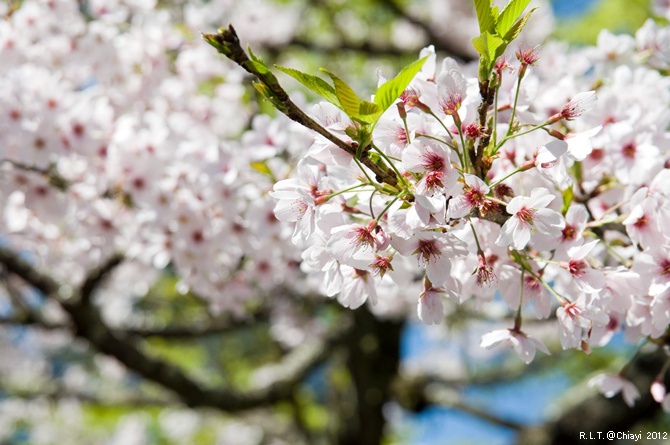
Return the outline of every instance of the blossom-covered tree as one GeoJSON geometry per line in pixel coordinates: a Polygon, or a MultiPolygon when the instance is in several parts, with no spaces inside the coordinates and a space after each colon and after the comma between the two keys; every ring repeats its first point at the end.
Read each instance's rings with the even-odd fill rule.
{"type": "MultiPolygon", "coordinates": [[[[2,368],[0,436],[10,443],[377,443],[399,437],[393,426],[393,410],[420,410],[431,404],[457,407],[518,431],[519,442],[574,443],[587,428],[574,420],[578,407],[540,428],[525,427],[440,394],[473,378],[467,367],[473,359],[494,379],[532,369],[505,359],[505,373],[494,369],[502,351],[513,350],[523,364],[548,363],[574,349],[600,373],[588,382],[606,395],[580,404],[609,414],[590,417],[592,431],[630,427],[669,408],[667,385],[670,281],[668,180],[670,28],[650,19],[632,36],[601,32],[597,45],[575,49],[543,40],[552,20],[546,3],[516,0],[495,5],[489,0],[430,5],[433,15],[391,1],[379,2],[388,44],[380,45],[369,27],[350,28],[362,12],[327,3],[305,13],[303,2],[197,2],[30,0],[0,6],[0,148],[2,228],[2,368]],[[309,59],[295,59],[291,47],[320,54],[345,51],[413,59],[404,69],[383,59],[363,62],[357,83],[348,85],[353,73],[311,75],[309,59]],[[402,328],[418,321],[431,326],[432,332],[461,344],[464,352],[411,363],[400,358],[402,328]],[[617,352],[609,364],[588,356],[622,337],[637,352],[617,352]],[[318,14],[324,14],[336,38],[319,44],[318,14]],[[114,421],[110,428],[99,427],[103,407],[114,421]]],[[[665,2],[654,2],[656,16],[669,15],[665,2]]]]}

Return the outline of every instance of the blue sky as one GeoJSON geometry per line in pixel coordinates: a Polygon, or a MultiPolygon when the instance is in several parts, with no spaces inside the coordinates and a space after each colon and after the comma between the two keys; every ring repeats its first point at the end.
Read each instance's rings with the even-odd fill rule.
{"type": "MultiPolygon", "coordinates": [[[[546,420],[548,407],[572,385],[569,378],[559,372],[540,375],[535,374],[515,380],[497,384],[465,386],[459,393],[463,401],[469,405],[485,410],[501,418],[525,425],[537,424],[546,420]]],[[[409,435],[409,445],[460,445],[467,444],[510,445],[514,443],[516,435],[513,430],[492,424],[458,410],[438,407],[432,407],[416,415],[406,413],[400,425],[393,425],[409,435]]],[[[453,351],[454,342],[435,339],[423,324],[417,322],[408,325],[404,333],[401,349],[402,358],[407,361],[428,351],[432,354],[439,354],[441,348],[446,360],[453,351]]]]}
{"type": "Polygon", "coordinates": [[[566,19],[573,18],[581,14],[597,4],[599,0],[553,0],[551,1],[553,13],[560,19],[566,19]]]}

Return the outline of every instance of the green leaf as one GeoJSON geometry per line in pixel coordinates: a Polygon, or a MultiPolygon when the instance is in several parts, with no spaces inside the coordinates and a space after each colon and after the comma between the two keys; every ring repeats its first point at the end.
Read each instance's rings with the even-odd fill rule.
{"type": "Polygon", "coordinates": [[[562,192],[563,200],[563,204],[561,212],[564,216],[566,214],[573,200],[574,193],[573,191],[573,187],[571,186],[563,191],[562,192]]]}
{"type": "Polygon", "coordinates": [[[482,33],[489,31],[493,31],[495,28],[495,18],[493,14],[492,7],[492,0],[475,0],[475,7],[477,15],[480,31],[482,33]]]}
{"type": "Polygon", "coordinates": [[[271,73],[267,66],[263,63],[252,60],[248,60],[248,61],[243,62],[243,65],[248,66],[250,66],[252,70],[253,71],[257,72],[260,76],[266,76],[271,73]]]}
{"type": "Polygon", "coordinates": [[[265,161],[255,161],[250,163],[250,167],[260,173],[269,177],[274,180],[275,178],[273,173],[265,161]]]}
{"type": "Polygon", "coordinates": [[[269,100],[273,100],[274,98],[271,91],[270,90],[266,85],[256,81],[255,81],[251,83],[257,91],[262,94],[265,98],[269,100]]]}
{"type": "Polygon", "coordinates": [[[374,103],[367,101],[361,101],[360,103],[358,115],[354,119],[364,124],[372,124],[376,123],[383,113],[384,110],[376,103],[374,103]]]}
{"type": "Polygon", "coordinates": [[[496,54],[499,48],[504,45],[503,39],[489,32],[484,32],[479,36],[472,39],[472,43],[477,52],[489,62],[493,62],[496,58],[496,54]]]}
{"type": "Polygon", "coordinates": [[[265,84],[258,82],[252,82],[252,83],[256,90],[260,92],[266,99],[272,103],[275,108],[284,113],[287,109],[286,105],[279,100],[274,94],[265,84]]]}
{"type": "Polygon", "coordinates": [[[250,47],[248,47],[249,57],[250,55],[250,61],[247,63],[253,66],[255,70],[264,75],[270,74],[270,70],[264,62],[260,57],[254,54],[250,47]]]}
{"type": "Polygon", "coordinates": [[[375,95],[374,102],[380,106],[382,113],[388,109],[405,90],[410,83],[421,69],[429,56],[422,58],[403,68],[397,76],[381,85],[375,95]]]}
{"type": "Polygon", "coordinates": [[[249,55],[251,59],[252,60],[258,63],[265,65],[265,63],[262,58],[258,56],[254,53],[253,52],[250,46],[247,47],[247,48],[249,55]]]}
{"type": "Polygon", "coordinates": [[[497,21],[496,26],[499,35],[504,36],[510,31],[516,21],[521,15],[523,11],[529,4],[531,0],[511,0],[504,8],[500,14],[497,21]]]}
{"type": "Polygon", "coordinates": [[[517,38],[520,33],[527,22],[531,15],[537,8],[534,8],[525,15],[515,23],[503,37],[504,40],[509,43],[510,42],[517,38]]]}
{"type": "Polygon", "coordinates": [[[377,103],[373,103],[368,101],[362,101],[360,102],[359,113],[361,115],[365,115],[376,114],[381,112],[384,110],[377,103]]]}
{"type": "Polygon", "coordinates": [[[360,100],[354,91],[341,79],[336,75],[321,67],[321,71],[322,71],[329,75],[334,83],[336,95],[341,105],[341,107],[349,117],[354,117],[358,115],[360,104],[360,100]]]}
{"type": "Polygon", "coordinates": [[[343,108],[339,101],[335,89],[322,78],[316,76],[304,73],[294,69],[275,65],[276,68],[295,79],[302,84],[329,102],[335,105],[339,108],[343,108]]]}

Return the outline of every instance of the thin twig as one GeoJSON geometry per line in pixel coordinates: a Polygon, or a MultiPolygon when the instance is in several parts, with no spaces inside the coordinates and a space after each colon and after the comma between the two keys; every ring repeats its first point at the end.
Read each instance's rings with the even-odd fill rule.
{"type": "MultiPolygon", "coordinates": [[[[288,94],[281,86],[275,76],[267,69],[260,70],[257,63],[250,60],[240,44],[239,39],[233,27],[229,24],[229,28],[220,28],[217,34],[203,34],[203,38],[221,53],[236,63],[259,80],[268,89],[276,101],[274,105],[283,113],[294,121],[316,132],[330,141],[340,148],[355,157],[357,147],[340,139],[303,112],[298,106],[293,103],[288,94]]],[[[359,160],[374,173],[378,182],[383,182],[396,187],[398,180],[394,172],[386,166],[381,167],[367,157],[363,157],[359,160]]]]}
{"type": "Polygon", "coordinates": [[[308,343],[290,353],[278,367],[274,378],[263,385],[243,392],[232,388],[209,388],[194,380],[174,365],[144,353],[139,339],[124,332],[114,331],[108,327],[97,310],[88,299],[81,299],[81,290],[75,291],[72,287],[59,282],[22,259],[18,254],[5,247],[0,247],[0,263],[4,264],[8,272],[17,275],[48,297],[57,300],[70,317],[76,329],[76,335],[86,340],[99,351],[115,358],[132,371],[176,394],[182,402],[191,407],[211,407],[230,412],[240,411],[267,405],[290,397],[295,387],[304,379],[305,375],[330,356],[333,347],[347,337],[350,326],[340,325],[318,342],[308,343]]]}

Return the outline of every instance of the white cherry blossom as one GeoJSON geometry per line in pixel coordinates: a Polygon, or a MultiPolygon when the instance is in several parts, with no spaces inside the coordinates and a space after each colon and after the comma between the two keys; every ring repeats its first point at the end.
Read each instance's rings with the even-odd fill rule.
{"type": "Polygon", "coordinates": [[[503,225],[499,238],[495,241],[497,245],[502,246],[511,245],[513,249],[520,250],[524,248],[531,239],[531,235],[535,231],[548,235],[558,237],[565,226],[565,222],[560,214],[545,207],[556,197],[544,188],[536,188],[531,193],[531,197],[514,197],[507,205],[506,211],[513,216],[503,225]]]}

